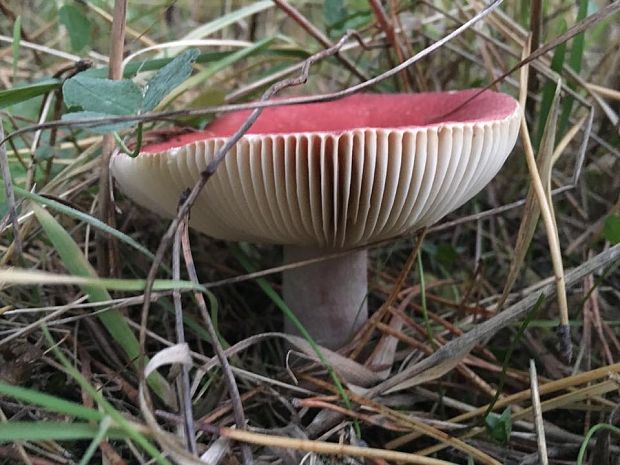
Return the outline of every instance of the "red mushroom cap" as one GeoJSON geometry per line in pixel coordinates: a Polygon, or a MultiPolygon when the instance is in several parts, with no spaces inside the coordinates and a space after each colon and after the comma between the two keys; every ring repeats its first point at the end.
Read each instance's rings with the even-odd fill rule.
{"type": "MultiPolygon", "coordinates": [[[[316,103],[286,105],[266,108],[246,134],[260,134],[327,133],[337,134],[350,130],[362,128],[388,128],[425,127],[442,124],[486,122],[504,119],[514,113],[518,105],[511,96],[489,91],[479,94],[478,88],[461,91],[408,94],[358,94],[338,100],[316,103]]],[[[205,131],[188,133],[167,139],[166,141],[144,146],[142,153],[156,153],[205,139],[230,136],[240,127],[250,114],[250,109],[224,114],[211,123],[205,131]]]]}
{"type": "MultiPolygon", "coordinates": [[[[455,92],[408,94],[360,94],[335,101],[267,108],[227,156],[192,210],[192,227],[221,239],[333,247],[349,247],[392,236],[433,223],[468,200],[487,184],[501,167],[514,145],[518,132],[520,112],[518,103],[511,96],[489,91],[468,90],[455,92]]],[[[112,171],[122,190],[139,203],[166,215],[173,217],[180,192],[193,184],[228,136],[235,132],[248,116],[249,110],[225,114],[217,119],[203,132],[189,133],[144,147],[140,156],[133,158],[120,154],[113,158],[112,171]]]]}

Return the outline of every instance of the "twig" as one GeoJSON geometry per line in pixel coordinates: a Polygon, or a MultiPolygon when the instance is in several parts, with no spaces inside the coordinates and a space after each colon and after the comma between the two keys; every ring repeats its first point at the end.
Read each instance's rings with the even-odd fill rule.
{"type": "MultiPolygon", "coordinates": [[[[103,137],[102,154],[99,165],[100,169],[99,188],[98,192],[99,198],[99,218],[110,226],[115,227],[115,219],[112,200],[109,166],[112,153],[115,147],[114,139],[112,134],[107,134],[103,137]]],[[[124,48],[127,7],[127,0],[115,0],[112,25],[109,67],[108,79],[117,80],[122,79],[123,68],[122,64],[124,48]]],[[[116,276],[118,263],[117,256],[114,249],[116,242],[103,232],[97,232],[96,239],[97,262],[98,276],[116,276]]]]}
{"type": "MultiPolygon", "coordinates": [[[[330,48],[334,45],[327,36],[326,36],[294,7],[284,0],[273,0],[273,2],[303,29],[315,39],[325,48],[330,48]]],[[[366,81],[370,79],[367,75],[356,66],[350,59],[338,52],[333,55],[340,60],[345,67],[346,67],[361,80],[366,81]]]]}
{"type": "Polygon", "coordinates": [[[598,289],[595,285],[593,276],[591,275],[585,280],[584,287],[584,293],[588,296],[587,300],[584,304],[589,305],[592,319],[592,323],[601,344],[602,355],[608,365],[614,364],[614,359],[606,337],[604,335],[602,322],[604,321],[600,314],[598,289]]]}
{"type": "Polygon", "coordinates": [[[542,416],[542,412],[538,387],[538,381],[536,367],[534,360],[530,359],[530,368],[529,366],[531,395],[534,419],[540,463],[542,465],[549,465],[546,443],[544,425],[542,416]]]}
{"type": "MultiPolygon", "coordinates": [[[[197,447],[193,417],[191,389],[189,375],[189,366],[182,364],[180,374],[177,380],[177,386],[179,394],[179,399],[182,410],[182,416],[184,421],[185,435],[189,452],[195,455],[197,452],[197,447]]],[[[175,314],[175,328],[177,343],[181,344],[185,343],[185,338],[183,320],[183,314],[180,291],[176,288],[173,292],[173,299],[175,314]]],[[[172,272],[174,280],[180,280],[180,264],[181,236],[184,232],[185,219],[180,225],[174,238],[172,258],[172,272]]]]}
{"type": "Polygon", "coordinates": [[[224,437],[236,440],[270,447],[287,448],[327,455],[347,456],[373,459],[382,459],[397,463],[409,463],[423,465],[452,465],[445,461],[398,451],[385,450],[367,447],[361,447],[327,442],[293,438],[238,430],[230,428],[219,428],[203,424],[202,427],[206,430],[215,432],[224,437]]]}
{"type": "MultiPolygon", "coordinates": [[[[403,47],[396,33],[393,25],[387,15],[380,1],[378,0],[369,0],[369,4],[381,28],[384,32],[388,41],[394,50],[398,59],[399,63],[405,62],[405,58],[403,52],[403,47]]],[[[407,69],[403,69],[400,74],[403,87],[405,91],[410,92],[413,87],[407,69]]]]}
{"type": "MultiPolygon", "coordinates": [[[[243,407],[237,385],[229,363],[209,313],[203,294],[195,291],[194,296],[210,337],[212,345],[220,363],[229,394],[236,425],[238,430],[245,430],[246,427],[243,407]]],[[[179,226],[179,231],[185,264],[190,280],[198,285],[199,282],[195,268],[189,240],[189,219],[187,213],[183,218],[179,226]]],[[[242,445],[243,460],[245,465],[252,465],[253,461],[251,449],[246,443],[242,445]]],[[[189,383],[187,392],[189,395],[189,383]]],[[[186,190],[185,195],[189,194],[186,190]]]]}
{"type": "MultiPolygon", "coordinates": [[[[13,228],[15,249],[18,259],[21,260],[22,254],[22,243],[19,228],[14,194],[11,175],[9,166],[8,157],[5,144],[0,144],[0,167],[4,183],[6,199],[8,206],[8,212],[7,214],[13,228]]],[[[4,131],[2,121],[0,119],[0,138],[4,139],[4,131]]]]}

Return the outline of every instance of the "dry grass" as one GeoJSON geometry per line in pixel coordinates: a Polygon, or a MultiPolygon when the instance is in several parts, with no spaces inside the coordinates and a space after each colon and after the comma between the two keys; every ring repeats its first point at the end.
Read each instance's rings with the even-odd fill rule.
{"type": "MultiPolygon", "coordinates": [[[[473,200],[421,236],[408,235],[368,246],[371,256],[369,306],[375,312],[355,340],[337,354],[323,349],[321,362],[309,342],[280,334],[282,319],[278,295],[280,252],[276,247],[252,245],[235,246],[191,233],[176,233],[176,247],[160,247],[168,224],[116,193],[107,208],[106,156],[112,144],[76,125],[54,124],[65,112],[58,89],[7,107],[0,101],[2,123],[9,138],[1,147],[0,162],[12,173],[12,183],[4,176],[8,196],[0,197],[0,464],[147,463],[264,463],[457,463],[508,464],[615,463],[619,460],[620,300],[618,268],[620,249],[608,224],[620,209],[618,127],[620,59],[619,1],[584,15],[572,1],[532,2],[532,10],[510,1],[431,54],[374,84],[373,92],[424,91],[488,86],[519,97],[525,109],[520,141],[499,176],[473,200]],[[165,261],[145,285],[158,246],[165,261]]],[[[398,66],[483,11],[483,1],[443,2],[372,1],[324,2],[329,6],[346,5],[348,20],[331,25],[320,2],[195,2],[129,2],[126,24],[108,1],[75,4],[92,29],[84,49],[76,53],[54,2],[0,2],[0,86],[7,90],[39,79],[70,77],[80,56],[101,68],[125,31],[125,55],[180,39],[207,39],[199,47],[209,60],[198,64],[183,90],[147,115],[146,130],[204,122],[216,105],[256,101],[270,85],[298,75],[305,59],[337,43],[347,28],[356,28],[366,47],[353,39],[311,67],[307,84],[284,90],[284,96],[316,96],[345,90],[398,66]],[[165,116],[161,113],[188,108],[196,111],[165,116]],[[230,54],[245,49],[252,51],[233,60],[230,54]],[[250,47],[273,36],[263,47],[250,47]],[[22,32],[17,44],[11,31],[22,32]]],[[[132,60],[152,59],[166,52],[156,48],[132,60]]]]}

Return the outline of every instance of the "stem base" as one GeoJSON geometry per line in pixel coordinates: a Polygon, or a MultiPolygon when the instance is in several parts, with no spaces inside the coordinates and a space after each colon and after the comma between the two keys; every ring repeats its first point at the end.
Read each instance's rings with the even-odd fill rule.
{"type": "MultiPolygon", "coordinates": [[[[344,256],[284,271],[283,276],[283,297],[287,304],[318,344],[331,349],[338,349],[350,340],[355,333],[368,318],[367,301],[367,251],[360,251],[344,256]]],[[[293,263],[319,257],[328,253],[325,249],[284,246],[284,263],[293,263]]],[[[292,323],[286,318],[285,331],[291,334],[300,334],[292,323]]]]}

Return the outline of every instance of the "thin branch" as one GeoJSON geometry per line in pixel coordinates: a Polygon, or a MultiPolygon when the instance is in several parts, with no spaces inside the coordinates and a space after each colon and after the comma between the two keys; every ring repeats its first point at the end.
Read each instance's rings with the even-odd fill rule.
{"type": "MultiPolygon", "coordinates": [[[[179,394],[179,400],[182,410],[182,415],[184,422],[184,430],[189,452],[196,455],[197,449],[193,416],[192,401],[189,373],[189,366],[182,364],[180,374],[177,380],[177,386],[179,394]]],[[[183,321],[183,314],[180,291],[176,288],[173,292],[173,299],[175,315],[175,331],[178,345],[186,342],[185,337],[183,321]]],[[[180,263],[181,235],[184,234],[186,221],[183,221],[179,227],[175,236],[173,245],[172,264],[172,272],[174,280],[180,280],[180,263]]]]}
{"type": "MultiPolygon", "coordinates": [[[[242,402],[236,382],[229,363],[209,313],[203,294],[195,291],[194,296],[212,343],[215,352],[221,365],[222,371],[231,401],[233,413],[237,429],[242,430],[246,429],[245,419],[242,402]]],[[[187,214],[182,219],[179,229],[185,264],[190,280],[198,285],[199,282],[193,260],[189,238],[189,219],[187,214]]],[[[252,465],[253,461],[251,449],[248,444],[242,444],[243,461],[245,465],[252,465]]],[[[188,385],[188,395],[189,393],[189,383],[188,385]]]]}
{"type": "MultiPolygon", "coordinates": [[[[112,134],[107,134],[103,137],[102,154],[99,164],[100,171],[98,195],[99,199],[99,218],[111,227],[115,227],[115,219],[112,195],[112,187],[109,166],[112,153],[115,148],[115,142],[112,134]]],[[[112,25],[108,77],[113,80],[122,79],[127,6],[128,0],[115,0],[112,25]]],[[[96,236],[97,267],[99,276],[117,276],[118,254],[115,248],[116,242],[104,233],[98,232],[96,236]]]]}
{"type": "MultiPolygon", "coordinates": [[[[369,0],[369,4],[373,11],[379,25],[384,32],[388,41],[395,52],[399,63],[405,62],[403,47],[396,33],[393,25],[379,0],[369,0]]],[[[407,69],[403,69],[400,74],[403,87],[407,92],[411,92],[413,87],[407,69]]]]}

